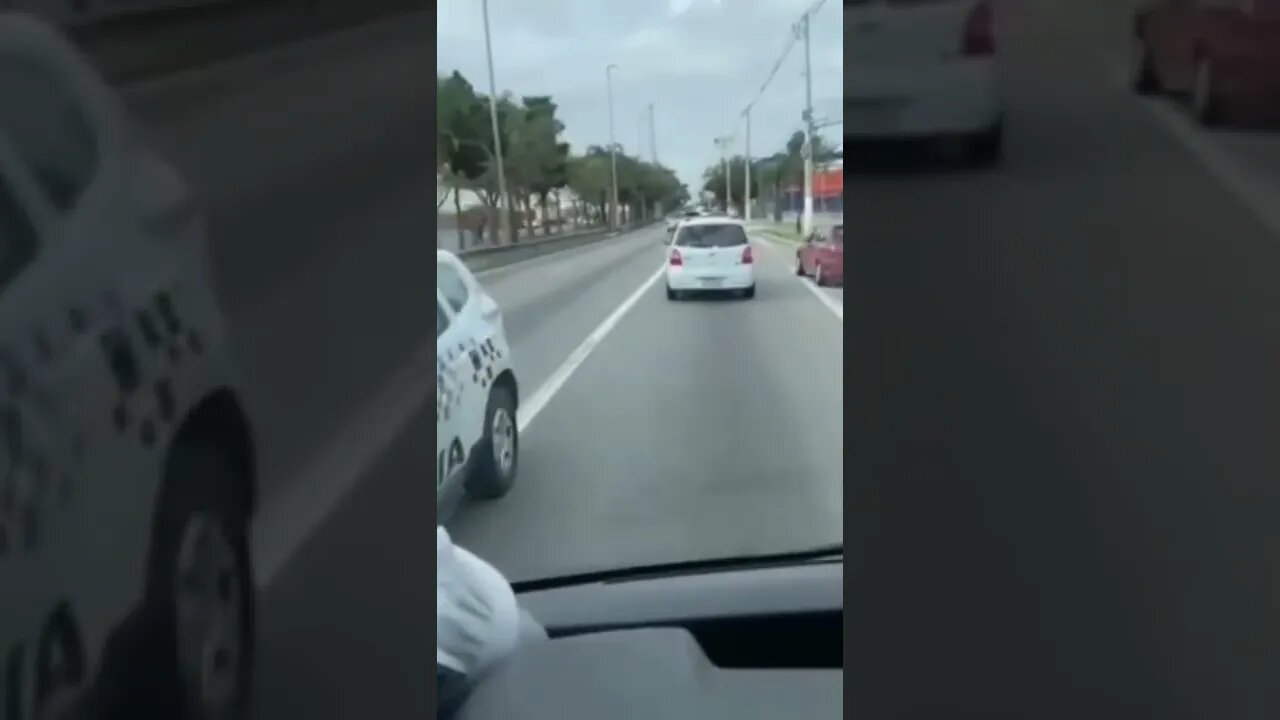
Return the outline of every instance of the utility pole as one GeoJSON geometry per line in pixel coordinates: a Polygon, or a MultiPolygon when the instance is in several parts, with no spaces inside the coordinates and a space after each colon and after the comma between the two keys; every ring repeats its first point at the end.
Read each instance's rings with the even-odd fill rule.
{"type": "Polygon", "coordinates": [[[610,229],[616,228],[618,224],[618,187],[616,157],[617,146],[614,135],[614,121],[612,83],[611,73],[618,66],[610,63],[606,68],[606,77],[608,101],[609,135],[610,145],[612,192],[610,218],[610,229]]]}
{"type": "Polygon", "coordinates": [[[731,206],[731,189],[730,166],[728,160],[728,148],[730,136],[722,136],[715,139],[715,142],[721,152],[723,173],[725,178],[725,193],[724,209],[727,214],[731,206]]]}
{"type": "Polygon", "coordinates": [[[654,103],[649,103],[648,107],[649,119],[650,141],[650,146],[652,161],[656,166],[658,163],[658,157],[656,141],[656,133],[654,117],[654,103]]]}
{"type": "Polygon", "coordinates": [[[501,230],[510,226],[512,213],[511,198],[507,195],[503,155],[496,101],[497,94],[493,60],[488,7],[488,0],[482,0],[482,6],[486,52],[488,65],[489,95],[489,102],[498,184],[500,215],[498,226],[495,230],[497,237],[501,237],[501,230]],[[501,208],[505,203],[505,213],[501,208]]]}
{"type": "Polygon", "coordinates": [[[744,153],[744,207],[743,218],[747,221],[751,221],[751,199],[750,195],[751,183],[751,156],[750,152],[751,130],[751,107],[749,106],[744,112],[746,123],[746,135],[744,153]]]}
{"type": "Polygon", "coordinates": [[[802,235],[807,237],[812,230],[813,218],[813,176],[814,168],[813,147],[814,135],[812,101],[812,83],[810,25],[810,13],[806,12],[801,21],[800,29],[804,43],[805,73],[805,108],[803,115],[805,134],[804,163],[804,201],[802,219],[802,235]]]}

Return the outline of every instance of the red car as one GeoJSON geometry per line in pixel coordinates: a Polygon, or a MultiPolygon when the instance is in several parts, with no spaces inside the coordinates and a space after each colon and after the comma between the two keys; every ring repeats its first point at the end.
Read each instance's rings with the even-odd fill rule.
{"type": "Polygon", "coordinates": [[[796,251],[795,274],[801,276],[810,276],[818,286],[843,283],[843,225],[835,225],[827,234],[812,232],[804,244],[796,251]]]}
{"type": "Polygon", "coordinates": [[[1280,112],[1280,0],[1157,0],[1135,13],[1133,52],[1131,66],[1133,89],[1142,94],[1165,92],[1189,95],[1194,116],[1205,126],[1223,121],[1228,113],[1245,112],[1273,116],[1280,112]]]}

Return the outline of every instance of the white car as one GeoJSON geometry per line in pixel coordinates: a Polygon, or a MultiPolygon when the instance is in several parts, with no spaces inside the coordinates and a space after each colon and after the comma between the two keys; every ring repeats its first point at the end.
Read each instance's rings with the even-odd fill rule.
{"type": "Polygon", "coordinates": [[[844,111],[845,139],[915,139],[934,138],[963,141],[971,159],[984,165],[998,161],[1003,141],[1002,107],[995,74],[996,46],[992,5],[988,0],[849,0],[844,7],[846,65],[844,111]]]}
{"type": "Polygon", "coordinates": [[[518,471],[519,435],[517,420],[519,393],[500,307],[456,256],[442,249],[437,252],[437,498],[438,507],[451,505],[461,491],[476,499],[492,499],[504,495],[511,487],[518,471]]]}
{"type": "Polygon", "coordinates": [[[0,20],[0,195],[0,538],[0,655],[5,665],[0,704],[12,718],[99,717],[240,718],[246,713],[254,662],[255,580],[248,539],[257,493],[255,439],[223,313],[215,296],[204,219],[176,171],[144,144],[114,93],[63,37],[43,23],[15,13],[0,20]]]}
{"type": "Polygon", "coordinates": [[[726,217],[699,217],[685,220],[678,227],[668,252],[666,267],[666,291],[668,299],[676,300],[691,292],[731,292],[747,298],[753,298],[755,294],[754,252],[742,222],[726,217]]]}

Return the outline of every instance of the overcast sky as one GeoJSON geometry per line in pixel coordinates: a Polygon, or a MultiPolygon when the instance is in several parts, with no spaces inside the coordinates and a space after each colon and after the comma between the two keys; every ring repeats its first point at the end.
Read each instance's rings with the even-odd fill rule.
{"type": "MultiPolygon", "coordinates": [[[[619,65],[613,74],[616,139],[632,154],[651,155],[645,107],[654,102],[659,162],[673,168],[695,194],[704,168],[720,158],[712,140],[718,135],[735,133],[734,155],[742,153],[746,130],[740,112],[757,94],[787,44],[791,26],[814,0],[490,0],[489,8],[497,89],[518,95],[551,95],[559,106],[558,114],[566,126],[564,137],[578,153],[590,144],[607,144],[609,135],[605,67],[611,63],[619,65]]],[[[457,69],[482,92],[488,92],[481,0],[440,0],[437,5],[437,68],[441,75],[457,69]]],[[[803,44],[797,43],[752,113],[751,150],[757,156],[775,152],[800,125],[804,98],[803,44]]],[[[828,1],[812,21],[813,103],[818,118],[842,116],[843,60],[841,4],[828,1]]],[[[840,126],[820,131],[838,143],[840,126]]]]}

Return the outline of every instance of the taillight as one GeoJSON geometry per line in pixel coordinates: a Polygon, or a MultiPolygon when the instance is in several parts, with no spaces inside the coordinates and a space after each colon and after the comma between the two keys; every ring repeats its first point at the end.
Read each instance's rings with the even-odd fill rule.
{"type": "Polygon", "coordinates": [[[741,260],[741,264],[753,264],[753,253],[751,245],[747,245],[744,249],[741,260]]]}
{"type": "Polygon", "coordinates": [[[993,12],[989,3],[984,0],[973,7],[965,21],[962,42],[962,56],[989,56],[995,54],[995,48],[993,12]]]}
{"type": "Polygon", "coordinates": [[[671,254],[669,260],[670,265],[675,266],[683,266],[683,260],[679,250],[673,249],[671,254]]]}

